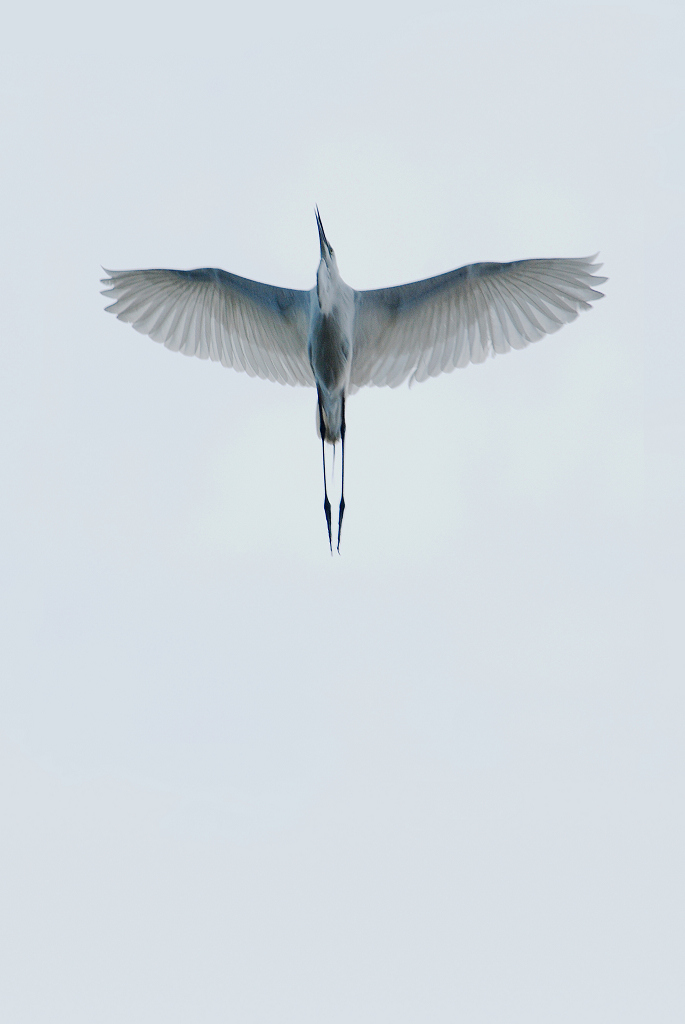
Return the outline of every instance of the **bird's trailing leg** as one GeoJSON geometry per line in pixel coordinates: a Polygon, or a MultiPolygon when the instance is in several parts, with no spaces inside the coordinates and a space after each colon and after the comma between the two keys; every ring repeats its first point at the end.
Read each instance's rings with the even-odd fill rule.
{"type": "Polygon", "coordinates": [[[342,401],[341,441],[342,451],[341,482],[341,495],[339,507],[338,532],[337,541],[337,552],[339,553],[342,523],[345,508],[344,491],[344,477],[345,455],[345,435],[346,431],[345,416],[345,398],[343,394],[342,401]]]}
{"type": "Polygon", "coordinates": [[[326,518],[329,540],[329,544],[332,554],[332,518],[331,507],[327,492],[326,476],[325,455],[325,441],[326,431],[324,421],[321,396],[319,392],[318,399],[320,432],[322,445],[322,456],[324,487],[324,510],[326,518]]]}

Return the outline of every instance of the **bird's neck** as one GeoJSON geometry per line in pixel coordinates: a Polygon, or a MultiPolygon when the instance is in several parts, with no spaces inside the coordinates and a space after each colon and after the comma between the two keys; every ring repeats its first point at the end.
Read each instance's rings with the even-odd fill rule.
{"type": "Polygon", "coordinates": [[[328,263],[323,259],[321,259],[317,274],[317,293],[319,304],[321,311],[324,315],[329,315],[332,311],[334,305],[340,291],[341,281],[337,266],[333,263],[328,263]]]}

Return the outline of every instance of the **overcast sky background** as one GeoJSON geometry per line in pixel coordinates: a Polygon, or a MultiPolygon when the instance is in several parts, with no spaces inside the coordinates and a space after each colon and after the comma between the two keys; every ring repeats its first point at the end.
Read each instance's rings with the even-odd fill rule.
{"type": "Polygon", "coordinates": [[[13,1024],[234,1024],[490,1024],[680,1022],[685,1012],[683,900],[683,519],[685,512],[685,342],[682,329],[684,18],[680,3],[378,3],[251,5],[124,2],[117,4],[14,5],[4,16],[1,46],[0,633],[0,848],[1,1018],[13,1024]],[[347,282],[358,289],[402,283],[476,261],[601,253],[610,281],[594,310],[535,346],[411,388],[365,390],[348,403],[347,510],[340,558],[328,554],[312,390],[288,389],[169,352],[103,312],[99,268],[216,266],[274,284],[310,289],[318,261],[315,202],[347,282]]]}

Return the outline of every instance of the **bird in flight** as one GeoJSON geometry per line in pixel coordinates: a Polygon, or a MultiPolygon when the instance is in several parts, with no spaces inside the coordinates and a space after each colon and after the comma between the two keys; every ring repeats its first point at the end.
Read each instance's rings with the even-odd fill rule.
{"type": "Polygon", "coordinates": [[[410,383],[482,361],[488,356],[522,348],[571,321],[603,294],[594,288],[608,279],[596,275],[595,257],[538,259],[499,263],[476,263],[433,278],[393,287],[358,292],[344,283],[316,208],[321,257],[315,286],[308,291],[281,288],[246,279],[219,269],[108,271],[103,294],[116,300],[105,309],[173,351],[221,362],[224,366],[284,384],[317,387],[317,430],[322,442],[325,515],[331,553],[333,537],[331,505],[327,494],[325,444],[342,446],[341,490],[337,528],[338,552],[344,511],[345,409],[347,397],[366,385],[396,387],[409,377],[410,383]]]}

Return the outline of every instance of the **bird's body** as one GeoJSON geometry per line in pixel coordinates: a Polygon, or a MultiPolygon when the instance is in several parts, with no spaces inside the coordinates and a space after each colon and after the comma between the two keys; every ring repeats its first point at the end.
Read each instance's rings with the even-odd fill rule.
{"type": "MultiPolygon", "coordinates": [[[[410,384],[528,344],[572,321],[602,294],[593,288],[607,279],[593,275],[599,266],[591,258],[530,260],[473,264],[431,279],[372,291],[355,291],[341,280],[334,251],[328,242],[317,210],[321,255],[315,287],[308,291],[276,288],[215,269],[108,271],[105,293],[116,300],[106,309],[172,350],[211,359],[272,381],[317,387],[317,428],[323,444],[342,441],[344,486],[345,399],[364,385],[395,386],[410,378],[410,384]]],[[[327,493],[324,455],[325,510],[331,547],[331,513],[327,493]]],[[[339,548],[344,501],[342,489],[337,535],[339,548]]]]}
{"type": "Polygon", "coordinates": [[[341,439],[344,398],[349,387],[354,343],[355,291],[342,281],[333,251],[328,244],[317,212],[317,221],[320,233],[321,258],[317,274],[317,284],[310,294],[310,317],[307,347],[309,359],[316,382],[324,429],[323,439],[333,444],[341,439]]]}

